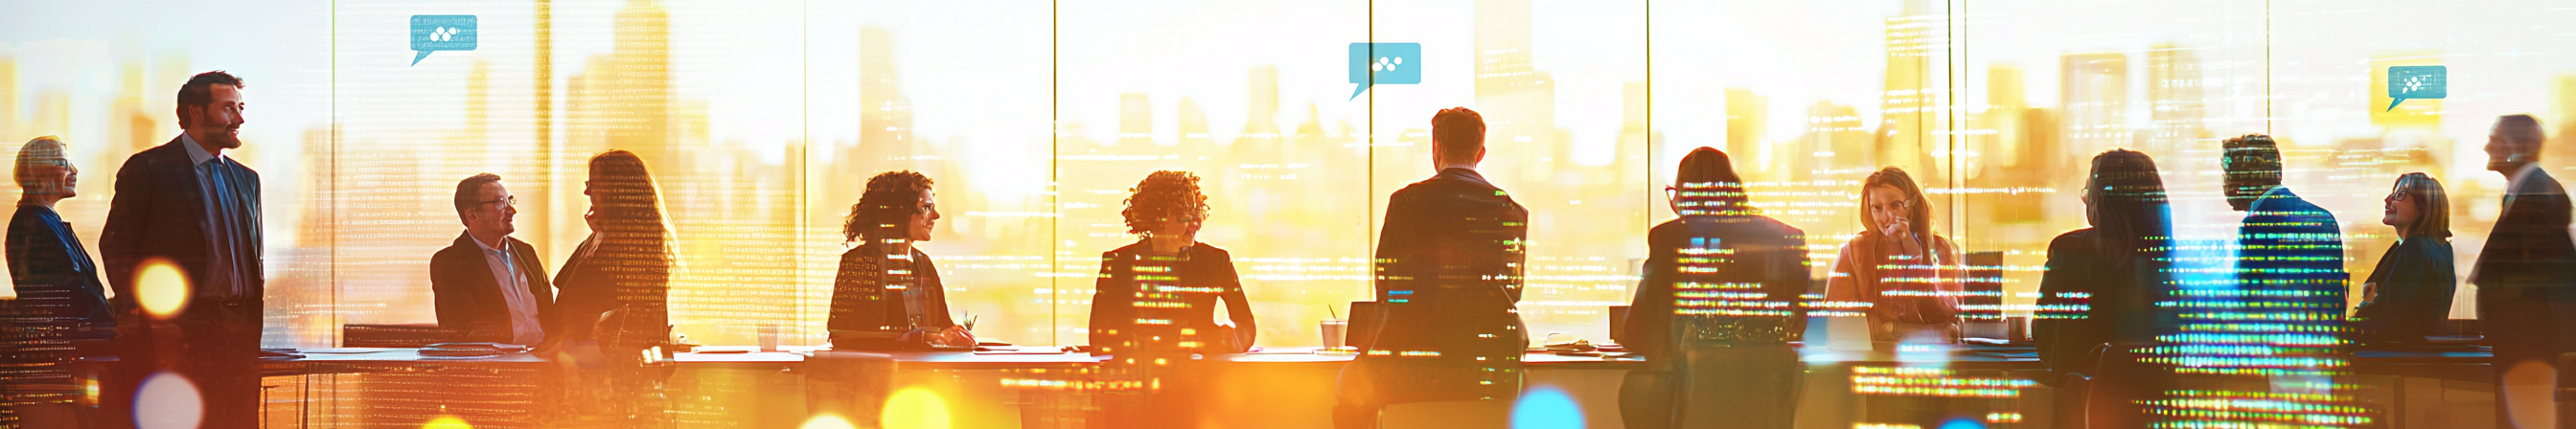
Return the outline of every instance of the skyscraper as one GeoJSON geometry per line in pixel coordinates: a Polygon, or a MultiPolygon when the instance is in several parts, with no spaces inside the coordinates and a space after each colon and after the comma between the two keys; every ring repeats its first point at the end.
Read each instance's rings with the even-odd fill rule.
{"type": "Polygon", "coordinates": [[[1747,173],[1748,178],[1779,179],[1763,173],[1772,173],[1779,152],[1765,141],[1767,129],[1769,98],[1754,93],[1750,88],[1735,87],[1725,89],[1726,138],[1724,149],[1734,159],[1740,174],[1747,173]]]}
{"type": "Polygon", "coordinates": [[[2070,154],[2087,154],[2131,144],[2132,134],[2128,118],[2128,59],[2124,53],[2088,53],[2084,54],[2066,54],[2061,57],[2061,124],[2065,137],[2062,142],[2070,154]]]}

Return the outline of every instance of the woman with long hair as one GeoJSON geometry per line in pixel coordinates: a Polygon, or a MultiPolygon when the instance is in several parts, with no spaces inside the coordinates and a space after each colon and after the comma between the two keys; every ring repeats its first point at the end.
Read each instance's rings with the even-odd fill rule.
{"type": "Polygon", "coordinates": [[[606,347],[648,347],[668,342],[667,297],[673,262],[670,235],[655,182],[642,159],[630,151],[612,150],[591,157],[585,191],[591,206],[583,217],[592,232],[574,251],[553,281],[562,292],[558,305],[574,340],[593,340],[606,347]]]}
{"type": "Polygon", "coordinates": [[[2447,195],[2439,181],[2421,172],[2405,174],[2397,180],[2389,196],[2383,199],[2384,207],[2383,223],[2396,228],[2399,239],[2381,259],[2364,282],[2362,304],[2355,310],[2353,322],[2365,343],[2420,342],[2440,323],[2447,320],[2457,284],[2453,245],[2447,240],[2450,236],[2447,195]]]}
{"type": "Polygon", "coordinates": [[[553,283],[559,291],[556,308],[566,335],[552,336],[541,350],[570,346],[576,356],[594,356],[599,362],[604,371],[567,371],[567,384],[575,386],[575,411],[581,413],[599,412],[588,407],[606,406],[605,414],[626,420],[631,428],[668,426],[667,397],[660,393],[669,368],[650,367],[641,354],[671,342],[667,302],[673,264],[672,239],[655,182],[643,160],[632,152],[612,150],[590,157],[584,191],[591,205],[583,217],[591,232],[558,271],[553,283]]]}
{"type": "Polygon", "coordinates": [[[2172,330],[2170,319],[2153,310],[2155,300],[2167,298],[2171,289],[2171,214],[2167,195],[2154,161],[2143,153],[2117,149],[2094,156],[2082,198],[2090,227],[2061,234],[2050,245],[2032,329],[2041,362],[2051,375],[2039,381],[2055,385],[2067,374],[2089,372],[2099,357],[2090,353],[2107,344],[2146,344],[2158,333],[2172,330]]]}
{"type": "Polygon", "coordinates": [[[931,178],[914,171],[892,171],[869,178],[859,202],[853,205],[843,224],[844,240],[855,245],[842,255],[834,287],[827,326],[835,349],[901,349],[933,346],[972,347],[977,342],[970,332],[951,318],[938,270],[914,243],[930,240],[940,215],[934,203],[931,178]]]}
{"type": "Polygon", "coordinates": [[[1888,166],[1867,177],[1862,186],[1864,209],[1860,221],[1867,228],[1840,249],[1828,280],[1827,301],[1865,304],[1868,329],[1872,343],[1957,343],[1959,335],[1959,300],[1963,287],[1958,278],[1959,253],[1950,240],[1932,233],[1931,207],[1917,183],[1902,169],[1888,166]]]}

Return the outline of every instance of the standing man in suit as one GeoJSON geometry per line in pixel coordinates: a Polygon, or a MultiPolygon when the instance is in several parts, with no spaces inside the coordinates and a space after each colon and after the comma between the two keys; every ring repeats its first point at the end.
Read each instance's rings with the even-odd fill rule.
{"type": "Polygon", "coordinates": [[[206,413],[202,428],[243,428],[256,426],[259,394],[257,359],[261,339],[264,286],[260,180],[256,172],[226,157],[226,151],[240,147],[245,105],[243,80],[220,70],[193,75],[178,91],[175,111],[184,133],[169,142],[131,156],[116,173],[115,192],[100,240],[106,275],[118,298],[121,362],[133,375],[175,374],[196,385],[206,413]],[[173,264],[188,283],[182,305],[174,314],[148,314],[137,306],[137,272],[147,264],[173,264]]]}
{"type": "Polygon", "coordinates": [[[496,174],[484,173],[467,178],[459,184],[453,201],[466,230],[451,246],[436,253],[431,260],[431,280],[440,327],[459,332],[461,341],[491,342],[527,345],[540,344],[554,330],[553,293],[541,261],[531,245],[507,235],[514,232],[515,200],[496,174]]]}
{"type": "Polygon", "coordinates": [[[2486,168],[2509,178],[2501,212],[2472,269],[2468,282],[2476,285],[2480,325],[2493,352],[2492,366],[2498,377],[2497,421],[2500,427],[2540,427],[2550,414],[2557,369],[2552,367],[2558,355],[2566,350],[2562,325],[2565,315],[2554,310],[2555,304],[2566,302],[2569,288],[2576,287],[2576,244],[2569,235],[2571,202],[2564,188],[2536,164],[2545,135],[2534,117],[2519,114],[2499,117],[2484,148],[2490,158],[2486,168]]]}
{"type": "Polygon", "coordinates": [[[1373,344],[1359,344],[1364,353],[1341,371],[1334,421],[1337,428],[1374,428],[1379,408],[1392,403],[1480,400],[1509,401],[1516,399],[1521,387],[1520,358],[1529,340],[1516,306],[1522,295],[1528,212],[1475,170],[1485,155],[1483,121],[1478,113],[1462,107],[1442,110],[1433,119],[1433,161],[1438,174],[1397,191],[1391,196],[1374,258],[1376,300],[1381,322],[1373,344]]]}

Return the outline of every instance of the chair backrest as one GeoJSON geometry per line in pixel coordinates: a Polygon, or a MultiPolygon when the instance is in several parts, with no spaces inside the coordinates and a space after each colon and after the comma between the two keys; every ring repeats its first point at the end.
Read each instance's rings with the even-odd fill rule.
{"type": "Polygon", "coordinates": [[[1350,305],[1345,337],[1347,345],[1359,348],[1364,350],[1372,344],[1379,327],[1383,322],[1380,317],[1381,313],[1376,310],[1377,301],[1353,301],[1350,305]]]}

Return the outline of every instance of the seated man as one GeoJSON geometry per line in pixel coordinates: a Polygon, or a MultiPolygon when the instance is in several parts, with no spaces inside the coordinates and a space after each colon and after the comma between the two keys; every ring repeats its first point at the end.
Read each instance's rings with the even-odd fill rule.
{"type": "Polygon", "coordinates": [[[431,280],[439,326],[460,332],[457,341],[487,342],[532,345],[545,341],[549,332],[557,330],[552,322],[553,292],[537,252],[527,243],[507,236],[514,231],[515,200],[496,175],[486,173],[467,178],[459,184],[453,202],[467,230],[448,247],[433,255],[431,280]]]}

